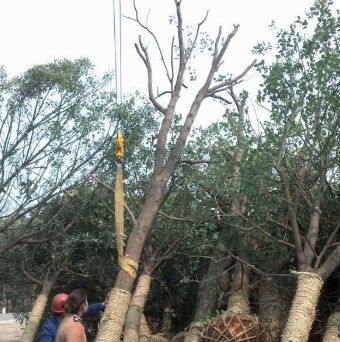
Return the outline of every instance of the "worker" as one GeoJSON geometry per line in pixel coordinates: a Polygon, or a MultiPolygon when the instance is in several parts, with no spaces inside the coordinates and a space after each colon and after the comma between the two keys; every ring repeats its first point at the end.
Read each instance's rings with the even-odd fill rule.
{"type": "Polygon", "coordinates": [[[82,321],[82,316],[88,309],[87,293],[83,289],[78,289],[71,292],[67,298],[66,301],[62,301],[61,304],[65,311],[65,316],[61,322],[58,329],[56,337],[56,342],[86,342],[87,340],[84,327],[81,323],[82,321]]]}
{"type": "MultiPolygon", "coordinates": [[[[41,331],[40,338],[39,342],[55,342],[56,337],[58,328],[61,322],[65,316],[65,310],[60,303],[67,300],[68,295],[64,293],[60,293],[53,298],[52,305],[51,309],[53,313],[51,317],[43,324],[41,331]]],[[[93,304],[88,307],[87,311],[82,314],[82,318],[97,317],[100,313],[104,311],[105,306],[105,302],[93,304]]]]}

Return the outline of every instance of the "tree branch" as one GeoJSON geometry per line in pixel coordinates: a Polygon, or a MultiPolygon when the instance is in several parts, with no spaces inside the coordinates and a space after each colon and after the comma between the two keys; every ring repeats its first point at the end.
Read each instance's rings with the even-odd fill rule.
{"type": "Polygon", "coordinates": [[[231,102],[225,98],[221,96],[217,95],[214,93],[209,93],[205,95],[205,98],[209,97],[213,98],[218,99],[223,102],[227,104],[231,104],[231,102]]]}
{"type": "Polygon", "coordinates": [[[35,234],[29,234],[24,238],[20,241],[20,244],[39,244],[47,242],[54,240],[63,235],[74,225],[75,221],[76,220],[72,220],[65,228],[63,228],[61,232],[51,237],[37,240],[31,240],[26,238],[29,237],[34,236],[43,232],[43,230],[41,230],[35,234]]]}
{"type": "Polygon", "coordinates": [[[208,89],[208,93],[212,93],[219,89],[224,87],[228,87],[233,85],[244,77],[253,66],[255,65],[256,61],[255,59],[251,64],[246,67],[246,68],[242,73],[235,77],[219,84],[208,89]]]}
{"type": "MultiPolygon", "coordinates": [[[[138,227],[138,223],[132,211],[126,203],[124,200],[124,207],[126,210],[132,221],[134,227],[138,227]]],[[[115,194],[115,189],[111,187],[103,182],[98,178],[94,175],[91,175],[91,177],[95,180],[102,186],[108,190],[113,194],[115,194]]]]}
{"type": "Polygon", "coordinates": [[[340,227],[340,222],[339,222],[336,227],[333,231],[327,242],[324,247],[320,253],[317,257],[314,267],[315,270],[317,270],[320,264],[321,260],[327,251],[330,246],[331,243],[334,238],[340,227]]]}
{"type": "Polygon", "coordinates": [[[171,215],[169,215],[159,210],[158,213],[163,216],[169,219],[177,221],[188,222],[194,222],[196,221],[191,219],[181,218],[175,217],[171,215]]]}
{"type": "Polygon", "coordinates": [[[172,84],[170,75],[169,74],[167,66],[165,62],[165,61],[162,50],[159,44],[158,40],[155,35],[147,26],[148,25],[143,25],[139,19],[138,11],[135,2],[135,0],[133,0],[133,4],[135,12],[136,19],[124,16],[128,19],[132,20],[136,22],[145,30],[152,36],[157,46],[161,59],[163,65],[165,69],[167,77],[170,83],[171,84],[172,84]]]}
{"type": "Polygon", "coordinates": [[[210,160],[200,159],[196,160],[192,159],[181,159],[180,158],[179,163],[188,164],[194,165],[195,164],[205,164],[203,163],[209,164],[213,162],[210,160]]]}
{"type": "Polygon", "coordinates": [[[141,36],[139,36],[139,44],[144,54],[144,56],[142,53],[139,48],[137,44],[135,44],[135,49],[136,47],[137,52],[143,61],[147,69],[148,79],[148,88],[149,98],[157,110],[164,114],[166,110],[156,99],[153,92],[153,74],[152,69],[147,50],[144,46],[141,40],[141,36]]]}

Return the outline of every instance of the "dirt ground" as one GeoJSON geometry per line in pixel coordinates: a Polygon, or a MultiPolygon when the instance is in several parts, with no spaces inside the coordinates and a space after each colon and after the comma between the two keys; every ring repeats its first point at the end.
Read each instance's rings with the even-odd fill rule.
{"type": "Polygon", "coordinates": [[[10,322],[6,323],[2,322],[0,325],[0,342],[18,342],[22,332],[22,326],[17,322],[10,322]]]}

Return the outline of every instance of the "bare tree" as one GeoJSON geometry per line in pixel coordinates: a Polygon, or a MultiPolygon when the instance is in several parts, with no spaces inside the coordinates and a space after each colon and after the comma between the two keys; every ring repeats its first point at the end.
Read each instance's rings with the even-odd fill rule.
{"type": "Polygon", "coordinates": [[[219,69],[223,61],[223,57],[232,39],[237,32],[239,26],[235,25],[231,33],[222,42],[222,29],[220,28],[215,42],[210,69],[204,83],[197,93],[192,103],[181,130],[175,143],[167,154],[167,141],[184,81],[184,77],[188,62],[191,58],[198,39],[201,27],[206,19],[199,23],[193,41],[186,47],[183,34],[184,29],[181,8],[181,1],[175,0],[177,19],[177,35],[179,56],[177,73],[174,72],[174,59],[171,60],[171,68],[167,67],[158,41],[153,33],[144,25],[140,21],[136,9],[136,21],[142,25],[146,30],[150,32],[156,43],[169,83],[170,100],[166,106],[162,106],[154,94],[153,71],[148,50],[139,36],[139,43],[135,45],[137,51],[147,69],[149,98],[153,104],[164,116],[158,133],[152,177],[148,191],[142,208],[136,220],[136,224],[128,239],[124,257],[120,264],[124,263],[125,267],[120,269],[106,309],[102,318],[96,341],[106,341],[110,339],[119,342],[131,296],[131,291],[145,240],[153,223],[163,199],[165,189],[176,167],[180,161],[180,157],[203,100],[210,98],[240,82],[245,74],[251,69],[255,61],[250,64],[243,72],[238,75],[213,84],[214,76],[219,69]]]}

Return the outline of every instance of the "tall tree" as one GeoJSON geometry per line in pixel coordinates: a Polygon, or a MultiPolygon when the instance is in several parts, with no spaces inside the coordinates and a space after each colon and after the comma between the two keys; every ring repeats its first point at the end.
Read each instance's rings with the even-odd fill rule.
{"type": "MultiPolygon", "coordinates": [[[[170,90],[165,92],[170,94],[170,99],[167,105],[163,107],[154,94],[153,71],[148,50],[139,37],[139,44],[135,45],[138,53],[147,68],[149,97],[156,109],[164,115],[158,134],[152,175],[144,202],[140,212],[136,220],[136,224],[128,238],[124,258],[124,265],[129,265],[120,269],[105,312],[102,318],[96,341],[105,341],[113,338],[114,341],[119,341],[122,331],[131,296],[131,292],[143,246],[162,202],[165,190],[172,175],[181,158],[181,154],[185,145],[195,119],[202,103],[205,99],[218,96],[222,91],[231,87],[236,83],[241,81],[243,76],[250,70],[254,63],[250,64],[242,73],[234,77],[214,80],[214,76],[219,69],[230,42],[237,32],[239,26],[237,24],[226,39],[222,39],[222,30],[220,29],[212,49],[212,58],[211,65],[206,78],[196,95],[173,146],[167,151],[167,141],[184,81],[185,73],[199,37],[200,29],[206,18],[197,26],[197,30],[192,39],[185,43],[183,22],[181,10],[181,1],[175,0],[177,19],[178,69],[175,75],[174,42],[172,46],[172,52],[171,67],[167,66],[160,46],[156,37],[140,20],[136,10],[136,21],[148,31],[154,39],[169,82],[170,90]]],[[[119,263],[122,265],[123,260],[119,263]]]]}
{"type": "MultiPolygon", "coordinates": [[[[282,336],[282,341],[307,341],[314,317],[319,295],[324,282],[340,263],[340,248],[338,243],[334,244],[339,238],[339,215],[334,213],[333,218],[326,218],[325,198],[337,179],[336,174],[338,169],[340,120],[339,111],[340,100],[338,92],[340,82],[338,68],[340,61],[339,39],[340,19],[339,12],[333,17],[332,10],[332,1],[318,0],[304,19],[299,17],[287,31],[279,30],[277,34],[276,60],[273,64],[259,63],[259,69],[264,73],[264,89],[258,97],[264,107],[269,107],[271,114],[271,121],[264,126],[268,145],[267,155],[272,157],[273,175],[282,186],[282,197],[280,201],[286,210],[284,215],[280,220],[275,213],[270,214],[292,234],[297,266],[298,286],[285,330],[282,336]],[[322,231],[328,231],[329,235],[325,243],[319,238],[322,231]],[[312,35],[307,34],[312,29],[312,35]]],[[[257,48],[257,52],[264,52],[265,46],[261,43],[257,48]]]]}
{"type": "Polygon", "coordinates": [[[30,243],[40,243],[49,238],[53,239],[65,233],[71,226],[60,227],[57,231],[52,229],[53,223],[66,207],[67,203],[53,216],[44,221],[39,220],[39,215],[48,202],[54,197],[68,192],[71,197],[75,195],[70,187],[73,182],[79,181],[99,166],[111,145],[114,125],[118,120],[113,103],[113,94],[107,90],[109,76],[98,79],[94,76],[92,64],[86,58],[73,61],[62,60],[47,64],[34,66],[19,77],[7,80],[4,70],[1,68],[0,87],[1,112],[0,133],[0,223],[1,241],[0,254],[4,254],[16,245],[30,243]],[[43,240],[38,238],[47,232],[51,233],[43,240]]]}

